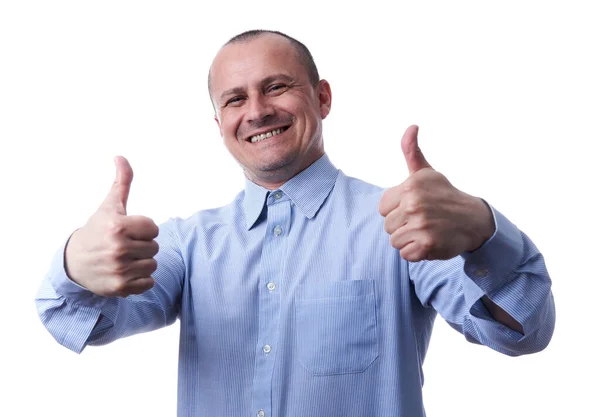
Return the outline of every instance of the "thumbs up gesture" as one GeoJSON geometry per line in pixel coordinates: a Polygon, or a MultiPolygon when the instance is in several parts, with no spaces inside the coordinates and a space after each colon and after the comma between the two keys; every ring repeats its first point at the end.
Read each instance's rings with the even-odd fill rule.
{"type": "Polygon", "coordinates": [[[158,243],[154,240],[158,235],[159,230],[156,224],[149,218],[141,216],[128,216],[126,207],[133,176],[133,171],[128,161],[123,157],[115,157],[116,178],[106,198],[97,210],[83,227],[74,232],[69,241],[65,253],[65,267],[70,278],[78,284],[100,296],[118,296],[125,297],[131,294],[139,294],[153,287],[154,281],[151,275],[157,268],[157,263],[153,258],[158,252],[158,243]]]}
{"type": "Polygon", "coordinates": [[[410,175],[403,183],[386,191],[380,200],[379,209],[381,215],[385,217],[384,228],[389,235],[392,246],[400,251],[400,256],[409,261],[434,260],[443,260],[452,258],[466,251],[474,251],[493,235],[495,228],[493,216],[489,207],[481,199],[469,195],[455,188],[444,175],[434,170],[425,158],[418,146],[418,127],[413,125],[406,130],[401,143],[403,153],[410,175]]]}

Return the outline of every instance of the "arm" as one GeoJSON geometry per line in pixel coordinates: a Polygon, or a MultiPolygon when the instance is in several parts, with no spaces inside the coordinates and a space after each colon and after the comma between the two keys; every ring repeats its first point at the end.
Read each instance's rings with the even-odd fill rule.
{"type": "Polygon", "coordinates": [[[480,199],[469,195],[455,188],[444,176],[429,165],[418,146],[416,126],[410,126],[402,139],[402,148],[410,175],[403,183],[386,191],[382,196],[379,207],[380,213],[385,217],[384,228],[390,235],[390,243],[408,263],[408,272],[415,285],[416,294],[424,305],[431,305],[455,328],[463,333],[471,341],[485,344],[499,351],[512,355],[534,352],[544,348],[552,336],[554,325],[554,305],[550,288],[551,283],[542,256],[531,240],[504,217],[480,199]]]}
{"type": "Polygon", "coordinates": [[[175,228],[175,220],[161,224],[159,234],[156,240],[161,248],[154,258],[157,262],[157,269],[152,275],[155,282],[153,288],[138,295],[134,294],[125,297],[97,295],[71,280],[66,272],[64,258],[66,243],[57,251],[47,275],[41,285],[35,300],[38,313],[43,324],[58,342],[69,349],[79,353],[88,345],[103,345],[120,338],[170,325],[175,321],[179,312],[179,304],[185,269],[179,250],[178,237],[175,228]]]}
{"type": "Polygon", "coordinates": [[[491,315],[495,320],[512,329],[522,334],[524,334],[523,326],[508,313],[489,299],[488,295],[484,295],[481,300],[491,315]]]}
{"type": "Polygon", "coordinates": [[[454,328],[462,333],[471,342],[482,344],[507,355],[514,356],[537,352],[545,348],[551,340],[555,322],[555,308],[551,288],[551,281],[544,263],[543,257],[530,239],[496,210],[492,209],[497,228],[492,238],[475,251],[447,260],[408,262],[408,269],[418,297],[424,305],[431,305],[454,328]],[[486,305],[486,299],[499,309],[495,317],[486,305]]]}

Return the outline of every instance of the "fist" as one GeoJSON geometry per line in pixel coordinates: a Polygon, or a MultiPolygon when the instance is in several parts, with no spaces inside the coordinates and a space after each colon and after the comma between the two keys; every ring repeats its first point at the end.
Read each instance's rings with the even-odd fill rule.
{"type": "Polygon", "coordinates": [[[384,229],[390,236],[390,244],[400,251],[400,255],[408,261],[435,260],[443,260],[452,258],[466,251],[474,251],[493,235],[494,229],[493,215],[486,203],[455,188],[444,175],[434,170],[426,160],[418,145],[418,126],[410,126],[404,134],[401,144],[404,157],[409,170],[409,176],[403,183],[386,191],[380,200],[379,209],[381,215],[385,217],[384,229]]]}
{"type": "Polygon", "coordinates": [[[115,157],[116,178],[106,198],[97,210],[83,227],[74,232],[69,241],[65,253],[65,265],[68,276],[75,282],[98,295],[111,297],[116,296],[125,297],[132,294],[139,294],[153,287],[154,281],[151,275],[157,268],[157,262],[153,258],[159,251],[158,243],[154,240],[158,235],[158,226],[149,218],[141,216],[128,216],[126,211],[127,201],[133,177],[133,171],[128,161],[122,157],[115,157]]]}

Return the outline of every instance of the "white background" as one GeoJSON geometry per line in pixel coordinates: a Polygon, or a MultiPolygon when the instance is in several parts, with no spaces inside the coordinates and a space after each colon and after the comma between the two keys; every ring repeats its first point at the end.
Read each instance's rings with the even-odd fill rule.
{"type": "Polygon", "coordinates": [[[382,186],[393,186],[407,176],[399,141],[408,124],[420,124],[420,144],[430,163],[462,190],[485,198],[531,237],[544,254],[554,285],[557,314],[555,337],[545,352],[513,359],[468,342],[441,320],[437,320],[425,367],[425,405],[429,416],[597,416],[598,375],[597,308],[599,286],[598,259],[598,180],[596,144],[600,138],[599,17],[591,1],[416,2],[384,1],[353,2],[299,1],[158,2],[154,1],[14,1],[0,4],[0,73],[1,289],[0,416],[175,416],[178,325],[75,354],[60,346],[41,325],[34,306],[34,295],[63,239],[88,219],[107,193],[114,176],[113,155],[127,155],[136,173],[128,213],[147,215],[159,223],[171,216],[187,217],[197,210],[227,204],[243,186],[242,172],[221,143],[206,89],[207,70],[218,48],[233,35],[252,28],[276,29],[298,38],[311,49],[323,78],[331,81],[334,105],[325,125],[326,150],[334,163],[348,174],[382,186]]]}

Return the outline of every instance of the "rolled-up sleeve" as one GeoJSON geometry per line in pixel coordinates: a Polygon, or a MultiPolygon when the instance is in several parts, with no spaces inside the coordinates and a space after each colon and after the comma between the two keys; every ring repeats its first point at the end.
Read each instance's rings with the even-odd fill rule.
{"type": "Polygon", "coordinates": [[[507,355],[514,356],[540,351],[548,345],[553,334],[555,321],[555,309],[550,278],[542,255],[527,235],[521,231],[497,210],[490,206],[496,225],[496,232],[487,242],[474,252],[463,254],[447,261],[426,261],[409,264],[409,270],[418,297],[424,305],[431,305],[452,327],[461,332],[470,342],[482,344],[507,355]],[[481,300],[485,295],[522,325],[524,335],[494,320],[481,300]]]}
{"type": "Polygon", "coordinates": [[[58,343],[77,353],[81,353],[86,346],[106,344],[120,338],[166,326],[174,322],[179,311],[179,302],[185,269],[179,248],[175,225],[177,221],[173,219],[160,225],[157,239],[160,249],[155,258],[159,267],[153,274],[155,286],[142,294],[129,296],[125,298],[98,296],[69,279],[65,270],[64,255],[68,238],[56,253],[46,276],[42,282],[35,299],[38,314],[43,324],[58,343]]]}

